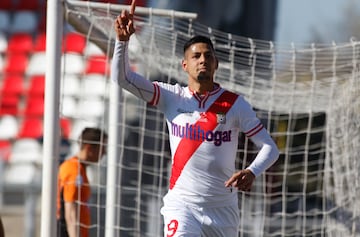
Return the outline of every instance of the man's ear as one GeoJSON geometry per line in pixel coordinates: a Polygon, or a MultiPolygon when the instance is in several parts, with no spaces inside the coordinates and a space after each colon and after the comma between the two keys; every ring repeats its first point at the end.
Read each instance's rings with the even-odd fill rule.
{"type": "Polygon", "coordinates": [[[182,59],[182,62],[181,62],[183,70],[186,72],[187,72],[187,61],[184,59],[182,59]]]}
{"type": "Polygon", "coordinates": [[[218,68],[219,62],[217,58],[218,57],[215,57],[216,63],[215,69],[217,70],[218,68]]]}

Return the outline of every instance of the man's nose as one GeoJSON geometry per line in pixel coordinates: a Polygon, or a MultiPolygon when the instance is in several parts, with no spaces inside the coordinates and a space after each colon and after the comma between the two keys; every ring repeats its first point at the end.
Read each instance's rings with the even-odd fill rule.
{"type": "Polygon", "coordinates": [[[206,60],[206,56],[203,54],[201,54],[199,60],[201,62],[205,62],[206,60]]]}

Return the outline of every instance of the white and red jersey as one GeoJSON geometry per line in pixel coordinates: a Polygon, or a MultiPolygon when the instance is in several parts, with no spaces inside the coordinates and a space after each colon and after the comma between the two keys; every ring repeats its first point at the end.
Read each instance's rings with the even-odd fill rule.
{"type": "Polygon", "coordinates": [[[184,202],[197,204],[208,207],[217,207],[237,203],[237,194],[224,186],[225,181],[229,179],[235,171],[235,161],[237,154],[238,138],[240,131],[253,140],[255,144],[259,146],[260,150],[254,161],[248,168],[257,176],[271,165],[277,158],[277,148],[249,104],[243,97],[223,89],[220,85],[215,84],[214,90],[202,95],[193,92],[187,87],[158,82],[152,83],[141,76],[131,71],[128,65],[126,43],[116,42],[112,68],[112,79],[134,94],[160,109],[165,115],[169,132],[169,136],[172,159],[172,169],[168,195],[164,198],[179,199],[184,202]]]}

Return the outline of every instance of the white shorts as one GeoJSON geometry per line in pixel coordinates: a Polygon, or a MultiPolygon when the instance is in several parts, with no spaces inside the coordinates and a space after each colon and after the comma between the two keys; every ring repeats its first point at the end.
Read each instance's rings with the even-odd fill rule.
{"type": "Polygon", "coordinates": [[[208,208],[199,207],[173,201],[167,201],[161,209],[161,213],[164,218],[164,237],[216,237],[238,237],[239,217],[238,205],[233,205],[224,207],[208,208]]]}

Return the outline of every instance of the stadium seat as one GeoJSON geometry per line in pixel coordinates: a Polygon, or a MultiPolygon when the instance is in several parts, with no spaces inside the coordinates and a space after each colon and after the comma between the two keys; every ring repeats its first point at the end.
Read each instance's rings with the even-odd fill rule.
{"type": "Polygon", "coordinates": [[[61,61],[62,71],[66,70],[66,73],[71,74],[75,74],[79,75],[83,74],[84,70],[84,64],[82,56],[77,54],[72,54],[66,53],[62,55],[61,61]]]}
{"type": "Polygon", "coordinates": [[[104,53],[97,45],[90,41],[86,44],[84,51],[84,55],[89,56],[100,56],[104,55],[104,53]]]}
{"type": "Polygon", "coordinates": [[[84,100],[79,101],[77,105],[77,114],[79,117],[83,117],[88,119],[91,120],[96,120],[103,116],[104,116],[105,107],[104,105],[104,101],[99,99],[93,98],[88,98],[84,100]]]}
{"type": "Polygon", "coordinates": [[[38,166],[31,163],[13,164],[9,163],[6,167],[4,173],[4,182],[6,186],[18,187],[22,189],[34,183],[37,178],[40,174],[38,173],[42,171],[40,171],[38,166]]]}
{"type": "Polygon", "coordinates": [[[67,33],[64,37],[63,44],[63,52],[66,53],[74,53],[83,54],[86,43],[86,41],[85,37],[77,33],[69,32],[71,33],[67,33]]]}
{"type": "Polygon", "coordinates": [[[4,75],[3,83],[2,87],[0,91],[3,96],[10,96],[14,95],[15,96],[19,96],[23,94],[25,89],[23,76],[16,74],[11,74],[7,75],[8,74],[4,75]]]}
{"type": "Polygon", "coordinates": [[[10,27],[11,22],[11,18],[10,13],[9,11],[4,11],[0,10],[0,32],[3,32],[8,33],[9,30],[11,26],[10,27]]]}
{"type": "Polygon", "coordinates": [[[42,97],[34,96],[36,97],[29,96],[27,99],[26,104],[24,109],[23,114],[26,118],[35,117],[39,117],[39,118],[43,117],[44,113],[44,98],[42,97]]]}
{"type": "Polygon", "coordinates": [[[0,115],[18,115],[18,111],[20,98],[18,96],[14,95],[12,96],[2,96],[0,99],[0,115]]]}
{"type": "Polygon", "coordinates": [[[69,138],[71,131],[71,120],[67,118],[60,118],[60,125],[62,138],[63,137],[67,139],[69,138]]]}
{"type": "Polygon", "coordinates": [[[24,74],[26,69],[28,65],[28,57],[26,54],[22,53],[18,53],[14,54],[9,54],[5,60],[4,72],[8,74],[12,74],[10,73],[17,74],[24,74]]]}
{"type": "Polygon", "coordinates": [[[29,97],[44,97],[45,89],[45,75],[35,75],[29,78],[29,85],[27,93],[28,98],[29,97]]]}
{"type": "Polygon", "coordinates": [[[5,184],[10,185],[22,185],[20,186],[28,185],[34,182],[34,179],[40,175],[39,172],[40,172],[39,168],[42,162],[42,147],[39,142],[35,139],[19,139],[14,142],[12,147],[10,157],[9,155],[8,163],[6,167],[4,176],[5,184]]]}
{"type": "Polygon", "coordinates": [[[90,56],[87,60],[85,70],[85,74],[89,74],[93,73],[98,74],[108,74],[110,69],[110,65],[108,64],[107,59],[105,55],[99,56],[101,55],[98,55],[94,56],[90,56]]]}
{"type": "Polygon", "coordinates": [[[6,140],[15,139],[18,133],[19,125],[18,127],[18,122],[16,116],[9,115],[5,115],[0,117],[0,140],[6,140]]]}
{"type": "Polygon", "coordinates": [[[60,114],[63,116],[72,118],[76,117],[78,112],[77,109],[77,103],[75,98],[74,97],[64,96],[66,97],[62,97],[59,110],[60,110],[60,114]]]}
{"type": "Polygon", "coordinates": [[[69,74],[71,75],[66,74],[61,82],[63,83],[61,86],[62,91],[61,92],[62,95],[66,97],[67,96],[75,97],[79,96],[81,90],[80,85],[80,79],[78,76],[69,74]]]}
{"type": "Polygon", "coordinates": [[[25,118],[20,125],[19,133],[17,137],[20,138],[34,138],[36,139],[43,136],[43,126],[42,119],[34,118],[25,118]]]}
{"type": "Polygon", "coordinates": [[[86,74],[81,81],[81,97],[102,97],[106,96],[106,77],[103,76],[105,75],[99,74],[86,74]]]}
{"type": "Polygon", "coordinates": [[[42,52],[38,51],[40,52],[35,52],[30,56],[26,71],[26,74],[30,76],[37,75],[45,75],[46,73],[46,55],[45,51],[42,52]]]}
{"type": "Polygon", "coordinates": [[[37,16],[35,11],[15,11],[14,14],[12,22],[10,27],[11,33],[17,33],[24,32],[32,34],[33,33],[38,29],[38,21],[37,16]]]}
{"type": "Polygon", "coordinates": [[[33,50],[33,39],[31,35],[27,33],[16,33],[11,35],[8,41],[8,50],[7,48],[8,53],[28,53],[33,50]]]}
{"type": "Polygon", "coordinates": [[[40,52],[45,52],[46,48],[46,34],[45,32],[41,32],[37,34],[36,34],[34,42],[34,46],[33,50],[36,52],[42,51],[40,52]]]}
{"type": "Polygon", "coordinates": [[[11,152],[9,160],[12,163],[23,163],[30,162],[41,163],[42,153],[42,146],[39,141],[39,140],[31,138],[22,138],[17,140],[13,143],[11,152]]]}
{"type": "Polygon", "coordinates": [[[12,145],[10,141],[6,140],[0,140],[0,159],[1,159],[6,162],[8,162],[10,156],[11,150],[12,145]]]}
{"type": "Polygon", "coordinates": [[[8,43],[8,42],[7,38],[5,34],[1,33],[1,30],[0,32],[0,53],[3,53],[7,51],[8,43]]]}

